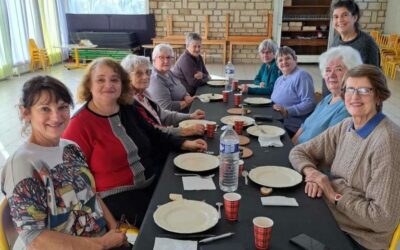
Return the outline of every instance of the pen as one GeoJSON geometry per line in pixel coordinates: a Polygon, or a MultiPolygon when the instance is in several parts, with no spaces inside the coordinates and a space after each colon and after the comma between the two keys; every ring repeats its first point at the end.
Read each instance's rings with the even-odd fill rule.
{"type": "Polygon", "coordinates": [[[206,243],[214,241],[220,239],[228,237],[232,235],[234,235],[234,233],[232,232],[227,232],[229,233],[222,234],[217,236],[206,238],[202,240],[199,241],[199,243],[206,243]]]}

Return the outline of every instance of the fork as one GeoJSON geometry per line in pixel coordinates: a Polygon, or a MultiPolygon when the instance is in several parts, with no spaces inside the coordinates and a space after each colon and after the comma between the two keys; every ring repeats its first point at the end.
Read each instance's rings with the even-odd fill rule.
{"type": "Polygon", "coordinates": [[[262,134],[268,134],[262,127],[258,126],[257,122],[255,121],[254,120],[254,124],[257,129],[257,130],[261,131],[262,134]]]}
{"type": "Polygon", "coordinates": [[[198,174],[182,173],[174,173],[175,176],[180,176],[185,177],[190,176],[194,176],[202,178],[213,178],[214,176],[214,174],[209,175],[205,176],[200,175],[198,174]]]}

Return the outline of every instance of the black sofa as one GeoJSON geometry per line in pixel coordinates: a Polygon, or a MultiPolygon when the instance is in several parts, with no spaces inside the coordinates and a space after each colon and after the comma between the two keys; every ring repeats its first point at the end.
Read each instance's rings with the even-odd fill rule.
{"type": "Polygon", "coordinates": [[[155,37],[155,21],[154,14],[142,15],[119,15],[97,14],[66,14],[67,25],[69,34],[69,43],[74,44],[79,43],[80,40],[84,39],[88,39],[99,47],[106,48],[119,48],[132,49],[141,45],[152,43],[151,38],[155,37]]]}

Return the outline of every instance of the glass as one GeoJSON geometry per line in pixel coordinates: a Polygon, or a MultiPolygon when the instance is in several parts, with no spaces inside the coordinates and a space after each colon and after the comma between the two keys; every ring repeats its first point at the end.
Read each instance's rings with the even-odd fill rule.
{"type": "Polygon", "coordinates": [[[150,76],[152,72],[152,70],[150,69],[145,70],[147,71],[136,71],[134,72],[135,76],[140,78],[141,77],[145,74],[148,76],[150,76]]]}
{"type": "Polygon", "coordinates": [[[345,94],[353,96],[356,93],[362,96],[366,96],[371,94],[373,90],[373,88],[365,87],[355,88],[351,87],[347,87],[343,89],[343,90],[345,94]]]}
{"type": "Polygon", "coordinates": [[[259,53],[263,54],[272,54],[273,52],[269,50],[264,50],[259,53]]]}
{"type": "Polygon", "coordinates": [[[173,57],[171,56],[158,56],[158,59],[163,60],[168,60],[168,61],[173,59],[173,57]]]}

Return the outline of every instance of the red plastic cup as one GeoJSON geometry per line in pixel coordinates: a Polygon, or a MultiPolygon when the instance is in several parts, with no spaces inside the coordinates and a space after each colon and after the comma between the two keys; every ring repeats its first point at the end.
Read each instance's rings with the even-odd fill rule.
{"type": "Polygon", "coordinates": [[[225,215],[225,219],[232,221],[237,221],[238,219],[239,206],[241,197],[241,195],[237,193],[227,193],[223,195],[224,201],[224,207],[225,215]]]}
{"type": "Polygon", "coordinates": [[[254,231],[254,240],[256,249],[269,249],[270,239],[271,237],[272,227],[274,223],[273,220],[267,217],[259,216],[260,217],[256,217],[253,219],[254,231]]]}
{"type": "Polygon", "coordinates": [[[235,106],[239,106],[241,102],[242,93],[241,95],[241,93],[237,93],[235,94],[234,95],[234,104],[235,106]]]}
{"type": "Polygon", "coordinates": [[[229,99],[229,91],[225,90],[222,91],[223,97],[223,102],[227,103],[229,99]]]}
{"type": "Polygon", "coordinates": [[[206,134],[208,138],[213,138],[215,133],[216,125],[216,123],[207,123],[206,126],[207,133],[206,134]]]}
{"type": "Polygon", "coordinates": [[[239,84],[238,80],[232,80],[232,90],[234,91],[238,90],[239,86],[239,84]]]}
{"type": "Polygon", "coordinates": [[[234,128],[237,134],[241,135],[243,131],[244,121],[242,120],[238,120],[234,121],[234,128]]]}
{"type": "Polygon", "coordinates": [[[244,161],[243,160],[239,160],[239,176],[242,176],[242,173],[244,169],[244,161]]]}

